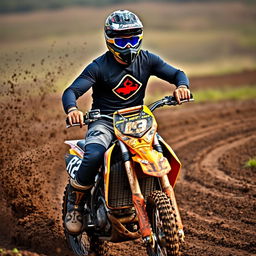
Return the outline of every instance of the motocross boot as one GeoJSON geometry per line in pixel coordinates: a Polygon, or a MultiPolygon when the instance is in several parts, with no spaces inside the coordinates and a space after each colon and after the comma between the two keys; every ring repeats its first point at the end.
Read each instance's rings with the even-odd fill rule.
{"type": "Polygon", "coordinates": [[[72,234],[78,234],[82,231],[83,225],[83,215],[84,207],[86,199],[90,194],[90,188],[93,186],[83,186],[79,184],[76,180],[72,179],[71,178],[67,194],[67,211],[64,222],[67,231],[72,234]]]}

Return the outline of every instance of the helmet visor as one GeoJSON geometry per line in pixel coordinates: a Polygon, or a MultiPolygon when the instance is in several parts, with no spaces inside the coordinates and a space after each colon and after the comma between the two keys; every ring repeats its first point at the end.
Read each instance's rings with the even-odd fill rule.
{"type": "Polygon", "coordinates": [[[118,47],[123,49],[124,48],[128,45],[129,45],[133,47],[137,46],[139,44],[140,40],[142,37],[138,35],[139,36],[135,36],[124,38],[126,37],[122,38],[114,38],[114,45],[118,47]]]}

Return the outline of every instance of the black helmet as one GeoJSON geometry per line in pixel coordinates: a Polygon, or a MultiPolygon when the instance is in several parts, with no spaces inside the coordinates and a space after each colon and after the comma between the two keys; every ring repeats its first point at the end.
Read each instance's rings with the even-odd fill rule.
{"type": "Polygon", "coordinates": [[[137,16],[133,13],[129,11],[125,10],[120,10],[112,13],[107,17],[104,28],[105,34],[106,43],[109,50],[118,58],[128,64],[132,63],[135,59],[140,51],[143,35],[143,26],[141,22],[137,16]]]}

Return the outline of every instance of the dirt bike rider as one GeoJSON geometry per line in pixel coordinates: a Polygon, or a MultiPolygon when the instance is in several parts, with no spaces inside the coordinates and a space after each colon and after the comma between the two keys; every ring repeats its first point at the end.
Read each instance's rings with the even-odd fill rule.
{"type": "MultiPolygon", "coordinates": [[[[141,46],[143,35],[143,25],[137,16],[132,12],[125,10],[120,10],[114,12],[107,17],[104,28],[106,44],[109,50],[89,64],[75,81],[64,91],[62,99],[65,111],[71,124],[78,122],[82,128],[83,117],[84,113],[77,108],[76,100],[92,87],[93,92],[92,97],[93,98],[92,109],[100,109],[101,113],[110,114],[119,109],[143,104],[143,100],[147,83],[150,76],[154,75],[177,86],[173,93],[177,100],[190,98],[189,83],[187,76],[181,71],[167,64],[159,57],[145,50],[141,50],[141,46]]],[[[85,200],[94,182],[97,171],[102,163],[104,154],[114,138],[113,126],[111,122],[106,120],[97,120],[89,125],[87,134],[85,140],[85,152],[84,157],[74,180],[70,180],[68,195],[68,200],[67,213],[65,219],[66,230],[72,234],[78,234],[82,231],[83,223],[82,216],[85,200]]]]}

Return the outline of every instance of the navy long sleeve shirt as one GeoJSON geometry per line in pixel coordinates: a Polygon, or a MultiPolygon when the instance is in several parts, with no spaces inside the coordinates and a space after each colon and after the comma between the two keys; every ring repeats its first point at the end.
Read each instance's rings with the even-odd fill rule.
{"type": "Polygon", "coordinates": [[[142,105],[148,80],[151,75],[156,76],[177,86],[184,85],[189,86],[189,80],[183,71],[177,69],[163,61],[160,57],[147,51],[141,50],[134,62],[129,65],[124,65],[117,62],[114,58],[113,54],[109,51],[96,59],[90,64],[89,64],[72,84],[64,91],[62,99],[64,109],[67,114],[69,108],[76,106],[76,100],[91,88],[93,92],[92,96],[93,100],[92,105],[92,109],[100,109],[101,113],[108,114],[120,109],[138,105],[142,105]]]}

